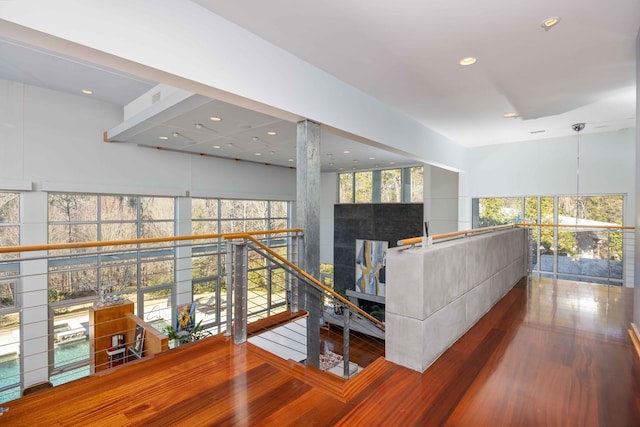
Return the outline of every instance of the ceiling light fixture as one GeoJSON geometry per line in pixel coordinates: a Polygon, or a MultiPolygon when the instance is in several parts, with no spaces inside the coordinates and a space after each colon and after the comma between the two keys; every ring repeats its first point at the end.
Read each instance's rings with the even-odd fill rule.
{"type": "Polygon", "coordinates": [[[549,31],[552,28],[559,23],[560,19],[559,17],[551,17],[546,19],[542,22],[541,26],[545,31],[549,31]]]}
{"type": "Polygon", "coordinates": [[[211,147],[215,149],[219,149],[222,147],[219,145],[215,145],[211,147]]]}
{"type": "Polygon", "coordinates": [[[343,153],[344,154],[349,154],[352,152],[348,150],[344,150],[343,153]]]}
{"type": "Polygon", "coordinates": [[[206,125],[199,123],[197,123],[194,125],[196,129],[200,130],[205,129],[209,131],[214,133],[218,133],[217,131],[213,129],[206,126],[206,125]]]}
{"type": "Polygon", "coordinates": [[[222,120],[222,118],[216,116],[212,116],[208,119],[215,122],[218,122],[222,120]]]}
{"type": "Polygon", "coordinates": [[[93,94],[93,91],[88,89],[83,89],[80,91],[84,94],[89,95],[93,94]]]}
{"type": "Polygon", "coordinates": [[[277,135],[277,132],[275,131],[267,131],[267,133],[266,131],[267,135],[273,136],[277,135]]]}
{"type": "Polygon", "coordinates": [[[159,139],[162,140],[167,140],[170,139],[166,136],[160,136],[159,139]]]}
{"type": "Polygon", "coordinates": [[[290,162],[294,162],[294,159],[293,158],[289,158],[288,161],[290,162]]]}
{"type": "Polygon", "coordinates": [[[517,118],[520,116],[515,112],[507,112],[509,113],[504,113],[503,116],[505,118],[517,118]]]}
{"type": "Polygon", "coordinates": [[[459,61],[459,65],[464,66],[469,66],[474,64],[477,62],[477,58],[473,57],[467,57],[463,58],[459,61]]]}

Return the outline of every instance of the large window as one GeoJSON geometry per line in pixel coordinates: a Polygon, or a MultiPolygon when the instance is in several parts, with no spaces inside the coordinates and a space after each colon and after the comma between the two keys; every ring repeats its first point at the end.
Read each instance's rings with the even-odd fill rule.
{"type": "MultiPolygon", "coordinates": [[[[208,234],[286,229],[290,227],[290,203],[285,201],[214,199],[193,199],[192,200],[192,234],[208,234]]],[[[220,327],[227,305],[226,279],[223,273],[226,256],[226,244],[220,238],[200,242],[194,247],[192,262],[193,300],[198,301],[196,321],[211,329],[220,327]]],[[[274,266],[271,262],[253,254],[249,261],[249,315],[256,315],[284,308],[286,304],[286,295],[284,271],[274,266]]],[[[258,236],[273,249],[279,251],[282,256],[287,257],[287,240],[276,237],[258,236]]]]}
{"type": "Polygon", "coordinates": [[[590,226],[617,226],[623,224],[624,197],[620,195],[591,195],[589,196],[538,196],[498,198],[481,198],[473,199],[473,224],[474,228],[512,223],[521,221],[538,224],[559,224],[559,227],[531,227],[532,253],[532,271],[569,280],[577,280],[608,284],[622,284],[623,274],[623,231],[595,229],[590,226]]]}
{"type": "MultiPolygon", "coordinates": [[[[17,293],[19,289],[19,276],[20,272],[16,254],[0,254],[0,402],[19,397],[20,393],[20,315],[17,302],[17,293]]],[[[19,217],[20,206],[18,193],[8,192],[0,192],[0,246],[15,246],[19,244],[19,236],[20,232],[19,217]]]]}
{"type": "Polygon", "coordinates": [[[414,167],[352,172],[338,174],[338,203],[421,203],[423,199],[423,166],[414,167]]]}

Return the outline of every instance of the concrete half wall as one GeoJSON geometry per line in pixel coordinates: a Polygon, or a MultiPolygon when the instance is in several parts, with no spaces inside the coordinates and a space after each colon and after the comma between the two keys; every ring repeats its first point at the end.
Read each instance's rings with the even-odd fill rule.
{"type": "Polygon", "coordinates": [[[435,244],[429,248],[396,248],[388,250],[387,259],[386,319],[386,359],[395,363],[422,372],[472,326],[526,274],[527,237],[525,229],[513,229],[435,244]]]}

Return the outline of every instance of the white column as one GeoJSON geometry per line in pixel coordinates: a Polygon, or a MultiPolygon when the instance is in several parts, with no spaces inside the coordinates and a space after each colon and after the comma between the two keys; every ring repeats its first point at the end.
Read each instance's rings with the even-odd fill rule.
{"type": "MultiPolygon", "coordinates": [[[[48,359],[49,341],[47,259],[36,259],[47,255],[46,251],[21,253],[23,258],[35,258],[21,262],[21,274],[22,278],[19,296],[19,302],[21,309],[21,347],[23,388],[49,379],[48,359]]],[[[24,245],[47,243],[47,192],[23,192],[20,205],[21,229],[20,243],[24,245]]]]}

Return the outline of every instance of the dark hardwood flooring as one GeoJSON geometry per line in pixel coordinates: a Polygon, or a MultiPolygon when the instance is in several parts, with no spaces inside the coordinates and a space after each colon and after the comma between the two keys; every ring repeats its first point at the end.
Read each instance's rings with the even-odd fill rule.
{"type": "Polygon", "coordinates": [[[441,426],[640,426],[640,361],[634,351],[627,333],[632,313],[632,289],[538,279],[523,280],[471,329],[422,374],[378,358],[363,371],[347,381],[276,357],[250,344],[235,345],[227,338],[218,336],[180,347],[146,360],[137,361],[102,373],[2,404],[10,410],[0,417],[0,425],[17,426],[75,425],[136,426],[200,425],[232,426],[441,426]]]}

